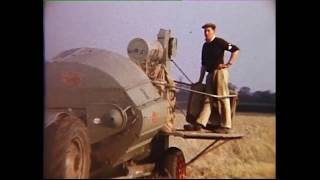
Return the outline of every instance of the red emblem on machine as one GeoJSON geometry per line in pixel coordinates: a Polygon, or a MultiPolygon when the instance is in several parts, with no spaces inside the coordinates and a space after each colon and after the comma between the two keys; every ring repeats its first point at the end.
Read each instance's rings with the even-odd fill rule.
{"type": "Polygon", "coordinates": [[[62,80],[64,84],[75,86],[80,84],[81,78],[80,79],[80,74],[76,72],[64,72],[62,75],[62,80]]]}

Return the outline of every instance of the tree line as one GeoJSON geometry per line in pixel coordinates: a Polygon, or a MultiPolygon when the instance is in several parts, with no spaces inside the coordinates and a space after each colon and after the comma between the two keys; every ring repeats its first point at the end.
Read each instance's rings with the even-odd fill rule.
{"type": "MultiPolygon", "coordinates": [[[[252,92],[250,87],[245,86],[238,89],[234,84],[230,83],[228,85],[230,91],[237,92],[238,96],[238,102],[237,111],[244,111],[263,112],[275,112],[276,94],[275,92],[271,92],[270,90],[260,91],[256,91],[252,92]]],[[[177,101],[183,102],[187,102],[190,95],[190,92],[182,90],[179,90],[176,95],[177,97],[177,101]]]]}
{"type": "Polygon", "coordinates": [[[246,86],[242,87],[238,90],[236,89],[238,89],[234,84],[230,83],[229,84],[229,89],[238,93],[238,95],[240,102],[249,103],[258,103],[269,104],[273,104],[274,106],[276,99],[276,93],[274,92],[269,91],[271,90],[259,91],[251,92],[251,90],[250,88],[246,86]]]}

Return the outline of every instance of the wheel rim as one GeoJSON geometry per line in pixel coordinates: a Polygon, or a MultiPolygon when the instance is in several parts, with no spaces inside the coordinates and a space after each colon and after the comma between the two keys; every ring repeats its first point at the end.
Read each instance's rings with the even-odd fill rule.
{"type": "Polygon", "coordinates": [[[177,179],[184,179],[186,175],[186,170],[185,161],[183,157],[179,156],[177,162],[177,169],[176,173],[177,179]]]}
{"type": "Polygon", "coordinates": [[[70,145],[68,148],[66,155],[66,159],[65,163],[66,167],[66,175],[65,173],[66,178],[82,178],[83,174],[84,164],[84,149],[82,144],[79,138],[76,138],[72,140],[70,145]]]}

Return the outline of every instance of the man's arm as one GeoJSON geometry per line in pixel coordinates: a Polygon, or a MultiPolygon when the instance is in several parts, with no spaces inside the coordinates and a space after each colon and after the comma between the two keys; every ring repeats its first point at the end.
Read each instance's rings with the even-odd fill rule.
{"type": "Polygon", "coordinates": [[[202,65],[201,68],[200,76],[198,82],[196,83],[202,83],[202,82],[204,78],[205,73],[206,71],[205,70],[205,66],[202,65]]]}
{"type": "Polygon", "coordinates": [[[235,63],[238,58],[239,54],[239,50],[235,50],[237,51],[232,52],[229,60],[227,64],[227,68],[228,67],[235,63]]]}
{"type": "Polygon", "coordinates": [[[231,55],[229,60],[227,64],[219,64],[218,68],[221,69],[230,67],[231,65],[235,63],[239,55],[239,53],[240,49],[237,46],[230,43],[229,43],[223,39],[220,38],[219,44],[223,49],[228,51],[231,52],[231,55]]]}

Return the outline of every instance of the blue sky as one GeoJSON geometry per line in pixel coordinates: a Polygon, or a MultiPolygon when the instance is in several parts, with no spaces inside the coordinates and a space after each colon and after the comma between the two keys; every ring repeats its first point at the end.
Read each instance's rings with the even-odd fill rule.
{"type": "MultiPolygon", "coordinates": [[[[266,90],[275,91],[275,46],[275,0],[231,0],[225,1],[214,1],[158,1],[154,2],[148,1],[81,1],[77,2],[71,1],[67,2],[55,1],[45,2],[44,12],[45,58],[49,59],[61,52],[72,48],[89,47],[106,49],[127,56],[127,45],[132,38],[140,37],[151,41],[156,40],[159,28],[170,29],[172,35],[178,39],[178,49],[175,61],[182,68],[192,81],[197,81],[200,73],[201,61],[201,49],[204,41],[202,25],[207,22],[214,22],[217,26],[217,36],[223,38],[227,41],[236,45],[241,49],[238,61],[230,69],[230,81],[238,87],[247,86],[253,91],[260,90],[266,90]]],[[[175,79],[183,77],[176,68],[172,66],[172,72],[175,79]]],[[[226,53],[226,60],[230,54],[226,53]]]]}

